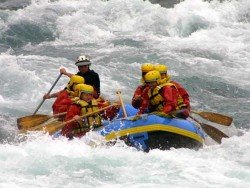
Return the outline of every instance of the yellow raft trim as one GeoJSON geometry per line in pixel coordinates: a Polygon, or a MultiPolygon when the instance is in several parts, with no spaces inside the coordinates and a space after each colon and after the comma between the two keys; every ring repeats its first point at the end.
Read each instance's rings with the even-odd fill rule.
{"type": "Polygon", "coordinates": [[[190,131],[185,130],[169,125],[156,124],[152,124],[152,125],[143,126],[126,129],[115,132],[112,132],[104,137],[108,141],[115,139],[119,137],[124,136],[145,132],[156,131],[161,131],[170,132],[185,136],[193,139],[203,144],[204,142],[203,138],[197,134],[190,131]]]}

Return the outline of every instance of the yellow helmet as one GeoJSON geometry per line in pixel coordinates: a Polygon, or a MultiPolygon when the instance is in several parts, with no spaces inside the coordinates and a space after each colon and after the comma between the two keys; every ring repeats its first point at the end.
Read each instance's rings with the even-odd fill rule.
{"type": "Polygon", "coordinates": [[[85,80],[82,76],[75,75],[72,75],[70,79],[70,84],[82,84],[86,81],[85,80]]]}
{"type": "Polygon", "coordinates": [[[154,65],[150,63],[144,63],[143,65],[142,63],[141,70],[142,72],[146,72],[146,73],[150,71],[154,70],[154,65]]]}
{"type": "Polygon", "coordinates": [[[67,87],[67,89],[71,91],[75,89],[71,87],[74,86],[74,84],[82,84],[86,81],[85,80],[82,76],[74,75],[72,75],[69,82],[68,83],[66,87],[67,87]]]}
{"type": "Polygon", "coordinates": [[[159,71],[161,74],[166,73],[167,73],[168,67],[166,65],[162,64],[158,64],[154,66],[155,70],[159,71]]]}
{"type": "Polygon", "coordinates": [[[159,72],[160,71],[154,71],[156,70],[152,71],[149,71],[145,76],[145,82],[152,82],[161,80],[161,76],[159,72]]]}
{"type": "Polygon", "coordinates": [[[78,86],[79,90],[79,97],[80,97],[82,93],[91,94],[95,93],[94,92],[94,90],[93,86],[84,84],[78,84],[82,86],[78,86]]]}
{"type": "Polygon", "coordinates": [[[79,91],[80,91],[82,87],[84,87],[85,84],[78,84],[73,87],[74,92],[74,96],[78,97],[79,95],[79,91]]]}
{"type": "Polygon", "coordinates": [[[85,88],[83,87],[87,84],[77,84],[75,87],[75,91],[79,91],[83,88],[85,88]]]}

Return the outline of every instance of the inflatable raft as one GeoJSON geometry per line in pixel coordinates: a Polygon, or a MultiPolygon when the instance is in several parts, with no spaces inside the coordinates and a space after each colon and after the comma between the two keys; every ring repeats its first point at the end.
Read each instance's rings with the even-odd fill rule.
{"type": "MultiPolygon", "coordinates": [[[[136,114],[137,110],[130,105],[126,105],[126,110],[129,117],[125,118],[119,118],[103,124],[105,125],[97,131],[100,135],[104,136],[107,141],[114,141],[118,139],[124,140],[124,142],[128,145],[147,152],[152,149],[159,149],[164,150],[172,148],[183,148],[198,149],[202,147],[204,142],[205,136],[201,128],[197,126],[193,123],[187,120],[180,119],[174,118],[167,118],[162,116],[151,114],[146,114],[142,115],[139,119],[135,119],[134,116],[136,114]]],[[[119,116],[121,117],[122,113],[120,111],[119,116]]]]}

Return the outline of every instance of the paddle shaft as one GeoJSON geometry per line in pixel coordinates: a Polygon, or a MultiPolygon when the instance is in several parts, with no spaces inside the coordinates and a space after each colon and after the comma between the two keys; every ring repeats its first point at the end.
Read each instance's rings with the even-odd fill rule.
{"type": "MultiPolygon", "coordinates": [[[[50,93],[54,87],[55,86],[62,75],[62,72],[57,78],[56,80],[50,89],[47,94],[51,94],[50,93]]],[[[46,99],[43,99],[34,112],[33,115],[35,115],[46,99]]]]}
{"type": "Polygon", "coordinates": [[[116,94],[118,95],[120,103],[121,103],[122,108],[123,112],[123,116],[126,118],[127,118],[127,114],[124,104],[121,94],[121,91],[117,91],[116,94]]]}
{"type": "Polygon", "coordinates": [[[66,115],[68,113],[66,112],[62,112],[60,113],[55,114],[49,117],[52,117],[50,118],[55,117],[59,117],[63,115],[66,115]]]}
{"type": "MultiPolygon", "coordinates": [[[[103,108],[90,113],[88,113],[84,115],[80,116],[80,118],[84,118],[89,116],[103,111],[107,109],[118,105],[110,105],[108,106],[103,108]]],[[[66,124],[76,121],[75,119],[71,119],[71,120],[64,122],[57,126],[57,130],[55,132],[63,128],[66,124]]]]}

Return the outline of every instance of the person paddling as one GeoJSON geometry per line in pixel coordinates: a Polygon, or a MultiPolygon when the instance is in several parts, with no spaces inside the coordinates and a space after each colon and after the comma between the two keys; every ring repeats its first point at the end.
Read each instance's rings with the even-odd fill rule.
{"type": "Polygon", "coordinates": [[[83,84],[85,80],[84,79],[83,77],[76,75],[72,75],[66,87],[62,90],[55,93],[50,94],[46,94],[42,97],[45,99],[56,98],[52,106],[53,114],[57,114],[59,113],[66,112],[72,102],[72,98],[76,97],[76,95],[75,93],[77,84],[83,84]]]}
{"type": "Polygon", "coordinates": [[[161,75],[161,83],[167,83],[169,82],[175,85],[180,95],[180,96],[178,99],[179,107],[178,111],[175,112],[176,117],[182,118],[186,119],[189,116],[191,108],[190,103],[189,95],[187,91],[181,84],[176,81],[171,80],[171,76],[167,74],[168,68],[166,65],[162,64],[158,64],[156,65],[155,66],[155,70],[159,71],[161,75]]]}
{"type": "Polygon", "coordinates": [[[143,65],[142,63],[141,70],[142,75],[141,82],[142,84],[137,87],[134,93],[132,100],[132,106],[137,109],[141,106],[142,98],[141,96],[143,91],[144,90],[146,86],[145,79],[145,74],[149,72],[150,71],[154,70],[154,65],[150,63],[144,63],[143,65]]]}
{"type": "MultiPolygon", "coordinates": [[[[78,71],[76,75],[78,75],[84,77],[85,81],[85,85],[86,84],[90,85],[94,87],[94,98],[96,98],[97,99],[100,95],[100,79],[98,73],[97,74],[94,70],[90,70],[91,61],[89,56],[85,55],[80,55],[77,59],[75,63],[75,64],[78,68],[79,71],[78,71]]],[[[69,77],[70,77],[74,74],[67,72],[65,68],[61,68],[60,71],[60,73],[65,75],[69,77]]]]}
{"type": "Polygon", "coordinates": [[[181,97],[179,92],[177,88],[173,83],[169,82],[161,83],[161,76],[159,72],[159,71],[154,70],[156,71],[151,71],[146,74],[145,77],[145,83],[146,81],[148,87],[143,91],[142,98],[143,100],[139,109],[138,115],[139,114],[143,114],[147,110],[149,110],[149,112],[162,112],[175,118],[177,114],[175,112],[179,110],[181,106],[179,99],[181,97]]]}
{"type": "MultiPolygon", "coordinates": [[[[102,118],[106,117],[105,112],[101,114],[99,113],[94,114],[83,119],[80,116],[99,110],[101,108],[98,104],[98,102],[94,97],[94,88],[90,85],[83,84],[79,84],[79,99],[74,101],[72,104],[69,108],[66,115],[65,121],[68,121],[72,119],[76,120],[72,122],[67,124],[63,127],[61,132],[63,136],[65,136],[71,139],[71,138],[76,137],[80,137],[84,136],[87,132],[93,128],[101,127],[102,123],[102,118]]],[[[119,103],[116,108],[119,109],[119,103]]]]}

